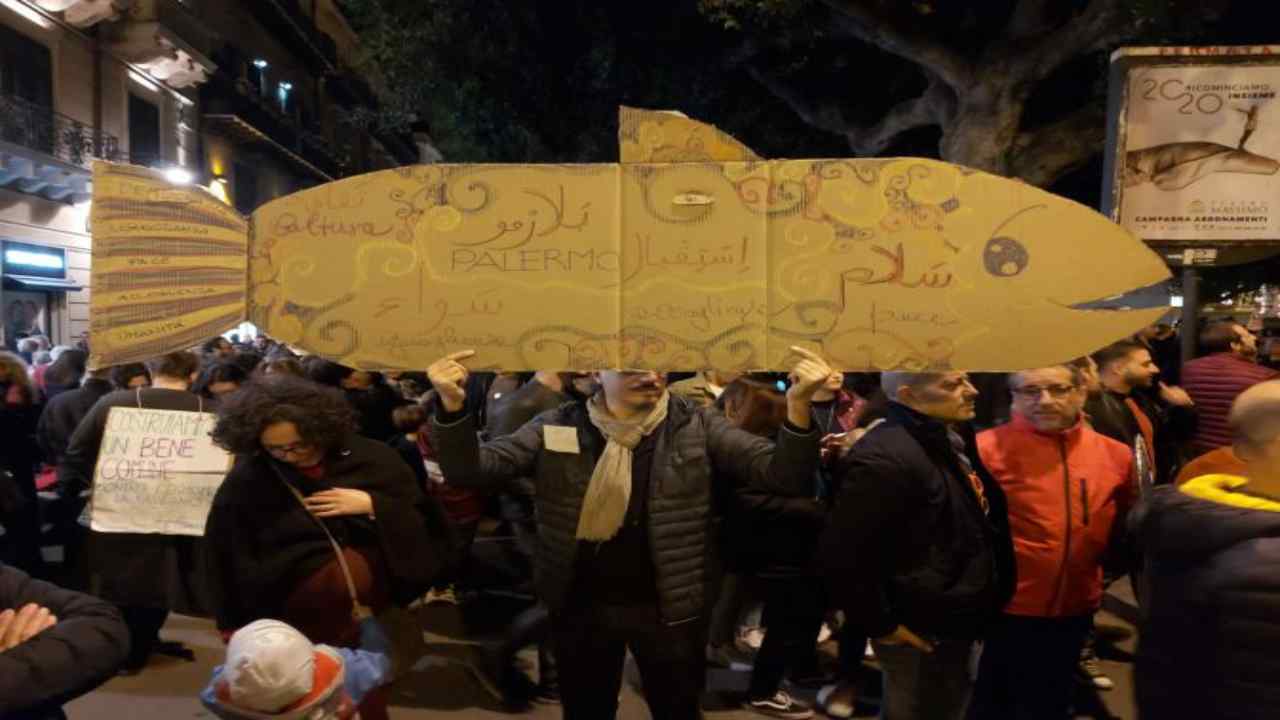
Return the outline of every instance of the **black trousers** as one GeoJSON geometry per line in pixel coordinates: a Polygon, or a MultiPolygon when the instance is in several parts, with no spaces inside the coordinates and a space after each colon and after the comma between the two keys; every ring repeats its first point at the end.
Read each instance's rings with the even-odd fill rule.
{"type": "Polygon", "coordinates": [[[615,718],[625,656],[628,648],[635,658],[642,678],[644,694],[653,717],[665,720],[697,720],[701,718],[700,697],[705,681],[706,621],[699,619],[674,626],[663,623],[655,604],[632,606],[600,606],[571,609],[552,614],[553,643],[556,649],[564,720],[608,720],[615,718]]]}
{"type": "Polygon", "coordinates": [[[816,641],[824,617],[826,605],[822,584],[816,577],[756,577],[754,584],[764,602],[762,624],[767,631],[754,663],[749,692],[751,699],[769,698],[778,690],[788,669],[795,673],[811,673],[817,670],[816,641]]]}
{"type": "Polygon", "coordinates": [[[1071,706],[1075,671],[1084,639],[1092,624],[1092,615],[1057,618],[1045,618],[1005,615],[989,630],[984,646],[970,717],[974,720],[1064,720],[1071,706]]]}
{"type": "Polygon", "coordinates": [[[169,613],[169,609],[130,605],[119,605],[119,609],[128,628],[130,637],[130,651],[125,668],[140,669],[144,666],[159,640],[159,632],[166,620],[169,613]]]}
{"type": "Polygon", "coordinates": [[[559,679],[555,655],[551,648],[551,618],[546,606],[539,602],[518,615],[508,628],[499,650],[503,672],[507,671],[514,666],[517,653],[530,644],[537,644],[539,663],[539,685],[545,688],[558,687],[559,679]]]}

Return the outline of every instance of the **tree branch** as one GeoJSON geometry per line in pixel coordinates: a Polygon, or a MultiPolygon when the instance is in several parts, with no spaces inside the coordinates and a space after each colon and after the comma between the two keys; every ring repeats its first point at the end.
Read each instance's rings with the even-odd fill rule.
{"type": "Polygon", "coordinates": [[[830,102],[817,103],[803,98],[791,84],[755,66],[747,66],[749,74],[776,97],[785,103],[808,125],[844,137],[853,152],[860,156],[874,155],[883,151],[899,134],[912,129],[946,122],[954,111],[955,97],[950,88],[938,77],[930,73],[929,85],[921,96],[898,103],[875,123],[864,125],[849,121],[837,105],[830,102]]]}
{"type": "Polygon", "coordinates": [[[1049,10],[1053,0],[1018,0],[1013,9],[1006,27],[1005,33],[1008,38],[1015,41],[1038,37],[1052,29],[1052,21],[1049,10]]]}
{"type": "MultiPolygon", "coordinates": [[[[1124,11],[1124,0],[1091,0],[1083,12],[1066,20],[1058,30],[1045,32],[1036,37],[1015,37],[1010,39],[1018,40],[1007,63],[1009,68],[1022,69],[1026,83],[1033,84],[1043,79],[1068,61],[1084,53],[1106,48],[1118,42],[1132,31],[1123,21],[1124,11]]],[[[1034,5],[1040,0],[1030,0],[1034,5]]]]}
{"type": "Polygon", "coordinates": [[[910,28],[903,28],[886,14],[871,7],[871,3],[854,0],[819,0],[832,10],[836,24],[846,33],[876,47],[920,65],[958,92],[962,92],[969,82],[973,74],[973,67],[962,56],[922,33],[910,28]]]}
{"type": "Polygon", "coordinates": [[[1105,146],[1105,110],[1096,103],[1090,103],[1054,123],[1020,134],[1011,152],[1009,167],[1010,175],[1021,178],[1030,184],[1046,188],[1066,173],[1082,165],[1105,146]]]}

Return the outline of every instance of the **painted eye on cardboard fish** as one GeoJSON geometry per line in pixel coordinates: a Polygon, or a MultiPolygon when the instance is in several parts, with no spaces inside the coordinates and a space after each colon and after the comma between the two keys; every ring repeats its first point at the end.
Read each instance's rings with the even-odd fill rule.
{"type": "Polygon", "coordinates": [[[1025,247],[1018,241],[1012,238],[1000,236],[991,238],[985,245],[983,256],[983,261],[986,271],[990,274],[997,277],[1010,277],[1018,275],[1025,270],[1029,262],[1029,255],[1025,247]]]}

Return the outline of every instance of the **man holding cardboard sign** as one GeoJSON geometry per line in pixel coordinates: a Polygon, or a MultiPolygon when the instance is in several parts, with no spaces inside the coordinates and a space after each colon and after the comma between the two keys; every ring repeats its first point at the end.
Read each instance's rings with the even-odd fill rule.
{"type": "Polygon", "coordinates": [[[131,632],[131,653],[124,671],[140,671],[158,641],[158,633],[171,609],[190,612],[203,610],[196,569],[197,545],[213,495],[230,465],[229,455],[213,446],[207,434],[214,424],[206,401],[188,391],[200,365],[193,353],[181,352],[162,356],[149,363],[153,387],[117,391],[100,398],[74,433],[59,472],[65,501],[76,502],[86,490],[90,497],[90,512],[80,517],[82,526],[91,517],[87,546],[89,591],[119,605],[131,632]]]}
{"type": "Polygon", "coordinates": [[[587,401],[568,404],[534,418],[513,434],[480,446],[472,419],[464,414],[467,351],[451,354],[433,364],[427,372],[441,399],[441,409],[431,426],[443,473],[456,485],[497,487],[521,477],[534,477],[540,540],[536,578],[538,596],[551,608],[554,646],[567,649],[558,660],[565,719],[604,720],[615,716],[625,652],[630,648],[642,672],[646,699],[654,716],[670,720],[699,719],[706,635],[713,486],[717,481],[756,486],[763,492],[799,496],[817,471],[819,438],[810,421],[811,399],[832,371],[824,360],[801,348],[792,348],[796,361],[787,398],[787,424],[775,443],[730,426],[724,416],[669,394],[660,374],[647,371],[603,371],[595,373],[603,389],[587,401]]]}

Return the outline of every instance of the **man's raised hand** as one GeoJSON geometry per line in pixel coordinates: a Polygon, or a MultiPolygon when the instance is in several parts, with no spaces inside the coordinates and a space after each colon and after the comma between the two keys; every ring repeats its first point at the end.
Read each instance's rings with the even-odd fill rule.
{"type": "Polygon", "coordinates": [[[475,350],[466,350],[449,354],[433,363],[427,370],[428,377],[433,387],[437,391],[444,409],[451,413],[464,409],[466,396],[465,386],[469,375],[468,370],[459,362],[475,355],[475,350]]]}
{"type": "Polygon", "coordinates": [[[799,346],[790,346],[790,352],[798,358],[790,373],[791,386],[788,391],[788,396],[808,401],[825,383],[835,370],[821,357],[815,353],[799,346]]]}

